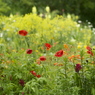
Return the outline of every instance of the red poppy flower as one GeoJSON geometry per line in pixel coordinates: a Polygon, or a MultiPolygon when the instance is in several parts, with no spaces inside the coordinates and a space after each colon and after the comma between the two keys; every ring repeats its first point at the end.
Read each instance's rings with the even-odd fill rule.
{"type": "Polygon", "coordinates": [[[22,36],[25,36],[29,33],[25,30],[20,30],[18,33],[22,36]]]}
{"type": "Polygon", "coordinates": [[[45,46],[47,49],[48,50],[53,46],[48,43],[45,43],[45,46]]]}
{"type": "Polygon", "coordinates": [[[26,52],[27,54],[31,54],[32,52],[32,50],[31,49],[27,49],[26,52]]]}
{"type": "Polygon", "coordinates": [[[62,51],[64,50],[61,50],[57,52],[55,54],[56,57],[62,57],[64,52],[62,51]]]}
{"type": "Polygon", "coordinates": [[[35,71],[30,71],[30,73],[39,78],[41,77],[41,75],[37,75],[35,71]]]}
{"type": "Polygon", "coordinates": [[[82,68],[80,64],[76,64],[75,69],[76,72],[79,72],[82,68]]]}
{"type": "Polygon", "coordinates": [[[37,76],[36,72],[35,71],[31,71],[29,72],[35,76],[37,76]]]}
{"type": "Polygon", "coordinates": [[[42,76],[40,75],[36,75],[36,77],[40,78],[42,76]]]}
{"type": "Polygon", "coordinates": [[[40,59],[41,61],[45,61],[46,59],[46,57],[45,56],[41,56],[40,59]]]}
{"type": "Polygon", "coordinates": [[[25,83],[24,80],[20,79],[19,82],[20,85],[23,86],[24,86],[25,83]]]}
{"type": "Polygon", "coordinates": [[[92,50],[91,47],[87,46],[86,49],[90,51],[92,50]]]}
{"type": "Polygon", "coordinates": [[[87,53],[93,56],[94,55],[92,51],[88,50],[87,53]]]}

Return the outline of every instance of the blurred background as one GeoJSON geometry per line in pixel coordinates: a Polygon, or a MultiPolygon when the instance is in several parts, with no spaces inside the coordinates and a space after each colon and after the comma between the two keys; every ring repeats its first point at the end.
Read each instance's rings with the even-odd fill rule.
{"type": "Polygon", "coordinates": [[[11,14],[15,15],[15,14],[19,15],[23,15],[27,13],[31,13],[32,11],[32,7],[35,6],[36,6],[37,10],[38,13],[36,14],[42,13],[44,14],[46,6],[49,6],[51,11],[52,12],[53,12],[60,15],[65,15],[70,14],[75,15],[79,17],[79,21],[80,20],[84,22],[88,21],[92,23],[93,27],[95,27],[95,0],[0,0],[0,15],[4,15],[9,16],[11,14]]]}

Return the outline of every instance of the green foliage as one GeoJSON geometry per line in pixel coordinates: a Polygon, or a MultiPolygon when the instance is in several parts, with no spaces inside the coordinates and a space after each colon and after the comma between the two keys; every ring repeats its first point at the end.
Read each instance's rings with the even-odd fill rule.
{"type": "Polygon", "coordinates": [[[8,15],[12,13],[13,14],[23,14],[30,13],[33,6],[36,6],[38,11],[38,15],[39,13],[43,13],[45,12],[44,10],[46,6],[49,6],[51,10],[51,12],[55,11],[59,11],[56,13],[61,14],[66,14],[71,13],[69,14],[79,15],[80,19],[84,21],[85,22],[87,20],[93,23],[93,25],[95,25],[94,21],[95,22],[94,16],[95,12],[95,1],[93,0],[78,0],[80,1],[75,0],[71,1],[73,0],[54,0],[56,1],[52,0],[38,0],[40,1],[36,0],[0,0],[0,4],[1,6],[0,10],[0,14],[8,15]]]}
{"type": "MultiPolygon", "coordinates": [[[[12,14],[10,13],[15,14],[23,14],[31,12],[31,8],[33,7],[34,3],[34,1],[32,0],[3,0],[3,3],[8,5],[8,7],[12,10],[10,10],[8,15],[12,14]]],[[[7,14],[6,13],[6,15],[7,15],[7,14]]]]}
{"type": "Polygon", "coordinates": [[[94,16],[95,12],[95,8],[94,4],[95,6],[95,1],[93,0],[86,0],[81,3],[80,11],[81,9],[80,16],[81,20],[85,21],[87,20],[90,21],[95,27],[95,20],[94,16]]]}
{"type": "Polygon", "coordinates": [[[3,0],[0,0],[0,15],[5,15],[3,14],[7,15],[9,13],[10,9],[10,8],[7,3],[4,3],[3,0]]]}
{"type": "Polygon", "coordinates": [[[24,16],[18,15],[12,15],[11,13],[10,17],[2,16],[0,18],[0,50],[1,48],[0,55],[0,93],[1,95],[5,94],[12,95],[62,95],[89,95],[94,94],[95,84],[95,68],[95,56],[91,55],[91,50],[93,53],[95,52],[93,48],[90,49],[90,53],[87,53],[87,48],[86,48],[88,45],[93,46],[90,42],[91,38],[92,30],[90,27],[86,26],[85,27],[80,24],[82,23],[77,22],[77,17],[73,15],[68,14],[67,16],[62,16],[56,15],[56,16],[52,18],[49,8],[49,7],[46,8],[46,12],[44,15],[44,19],[43,16],[39,16],[37,15],[35,7],[34,6],[33,13],[25,14],[24,16]],[[23,36],[18,32],[21,30],[26,30],[28,34],[24,36],[23,36]],[[78,72],[74,69],[76,64],[80,64],[81,68],[78,72]],[[62,53],[57,53],[58,55],[63,54],[61,57],[57,57],[56,58],[55,53],[60,50],[64,52],[62,53]],[[47,43],[52,44],[50,48],[45,47],[45,43],[47,43]],[[30,54],[27,54],[27,49],[31,49],[34,51],[30,54]],[[39,58],[42,56],[46,57],[46,61],[43,61],[39,58]]]}

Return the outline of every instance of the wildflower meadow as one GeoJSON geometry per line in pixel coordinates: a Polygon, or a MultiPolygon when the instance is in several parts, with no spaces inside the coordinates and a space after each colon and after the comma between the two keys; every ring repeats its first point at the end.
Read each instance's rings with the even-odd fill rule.
{"type": "Polygon", "coordinates": [[[23,16],[19,15],[12,15],[11,13],[10,17],[2,16],[0,18],[0,95],[95,95],[95,47],[93,43],[91,42],[94,42],[92,37],[93,37],[95,30],[94,28],[90,27],[91,26],[88,21],[86,24],[82,24],[82,22],[77,20],[78,16],[73,16],[68,14],[67,16],[59,15],[54,16],[56,17],[52,17],[47,11],[47,14],[44,14],[44,18],[42,15],[37,15],[34,10],[34,13],[30,13],[23,16]]]}

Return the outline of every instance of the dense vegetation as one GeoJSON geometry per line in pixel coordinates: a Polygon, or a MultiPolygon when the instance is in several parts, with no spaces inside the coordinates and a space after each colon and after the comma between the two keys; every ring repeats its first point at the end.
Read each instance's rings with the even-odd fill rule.
{"type": "Polygon", "coordinates": [[[90,42],[92,33],[94,34],[95,30],[91,30],[89,22],[86,26],[81,25],[81,21],[77,21],[76,17],[70,15],[66,16],[62,16],[56,15],[56,16],[52,18],[52,15],[48,14],[49,10],[48,6],[47,8],[47,12],[44,16],[44,18],[43,19],[43,15],[37,16],[36,12],[34,7],[32,11],[35,13],[26,14],[25,16],[17,15],[10,15],[10,17],[2,16],[0,18],[0,24],[1,22],[0,29],[0,62],[0,95],[54,95],[95,95],[95,76],[94,78],[95,66],[95,47],[90,42]]]}
{"type": "MultiPolygon", "coordinates": [[[[88,0],[83,1],[83,0],[76,2],[76,0],[68,0],[69,2],[61,0],[57,1],[49,0],[51,1],[35,0],[0,0],[0,14],[0,95],[95,95],[95,37],[94,39],[95,33],[95,29],[90,22],[86,20],[85,24],[80,20],[80,16],[85,16],[85,14],[80,14],[83,8],[86,10],[91,9],[90,11],[94,9],[93,2],[88,0]],[[47,4],[50,6],[48,8],[47,4]],[[64,4],[64,8],[62,8],[63,6],[64,4]],[[72,14],[73,12],[74,10],[74,14],[72,14]]],[[[86,11],[82,12],[85,13],[86,11]]]]}
{"type": "Polygon", "coordinates": [[[33,6],[36,6],[38,11],[43,13],[45,7],[48,6],[51,8],[51,11],[55,11],[59,14],[68,14],[68,13],[72,14],[77,15],[79,16],[81,20],[85,22],[87,20],[91,22],[95,27],[95,16],[94,18],[95,10],[95,0],[0,0],[0,14],[6,15],[10,15],[11,13],[14,14],[23,14],[30,13],[32,9],[33,6]]]}

